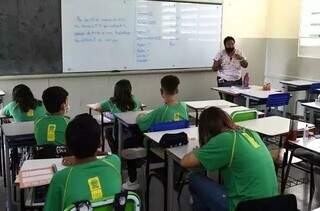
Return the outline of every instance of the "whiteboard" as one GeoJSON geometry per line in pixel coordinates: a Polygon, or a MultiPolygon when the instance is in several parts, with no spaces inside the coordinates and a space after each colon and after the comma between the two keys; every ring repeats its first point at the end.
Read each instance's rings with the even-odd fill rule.
{"type": "Polygon", "coordinates": [[[300,23],[299,44],[298,55],[301,57],[320,58],[320,1],[318,0],[301,0],[300,23]]]}
{"type": "Polygon", "coordinates": [[[207,67],[211,66],[213,58],[220,49],[221,37],[222,5],[212,4],[188,3],[136,0],[62,0],[61,4],[62,10],[62,42],[63,72],[79,72],[125,70],[161,69],[207,67]]]}

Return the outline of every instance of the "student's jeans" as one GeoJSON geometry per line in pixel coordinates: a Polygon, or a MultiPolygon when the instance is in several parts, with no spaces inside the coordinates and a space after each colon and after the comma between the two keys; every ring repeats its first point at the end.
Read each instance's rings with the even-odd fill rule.
{"type": "Polygon", "coordinates": [[[193,198],[193,210],[196,211],[228,211],[228,201],[225,188],[207,177],[198,173],[191,173],[189,177],[189,188],[193,198]]]}
{"type": "MultiPolygon", "coordinates": [[[[143,137],[144,139],[143,133],[141,133],[139,128],[137,127],[133,127],[129,129],[130,133],[129,131],[130,134],[128,138],[124,140],[123,147],[124,149],[140,147],[143,147],[143,137]]],[[[134,159],[132,160],[126,160],[127,164],[128,175],[130,183],[131,182],[133,182],[137,180],[137,167],[138,169],[140,159],[134,159]]]]}
{"type": "MultiPolygon", "coordinates": [[[[220,77],[217,77],[217,81],[218,87],[226,87],[237,86],[241,86],[242,84],[242,78],[238,79],[240,80],[233,81],[229,81],[225,80],[220,77]]],[[[225,94],[224,96],[225,100],[230,101],[228,102],[232,102],[234,101],[234,97],[230,95],[225,94]]],[[[220,98],[223,99],[223,96],[221,92],[219,92],[220,98]]]]}

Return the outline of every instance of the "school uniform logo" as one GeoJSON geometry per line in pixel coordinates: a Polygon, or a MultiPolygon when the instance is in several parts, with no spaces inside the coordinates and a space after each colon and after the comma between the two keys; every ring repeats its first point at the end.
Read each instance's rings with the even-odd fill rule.
{"type": "Polygon", "coordinates": [[[54,142],[56,139],[56,135],[55,137],[56,131],[56,124],[50,124],[48,125],[47,134],[47,141],[50,142],[54,142]]]}
{"type": "Polygon", "coordinates": [[[180,113],[174,113],[174,121],[180,121],[180,113]]]}
{"type": "Polygon", "coordinates": [[[99,177],[92,177],[94,178],[89,178],[88,181],[89,188],[91,193],[92,200],[96,200],[102,198],[103,196],[102,190],[100,182],[99,177]]]}
{"type": "Polygon", "coordinates": [[[31,109],[25,114],[29,117],[33,117],[34,115],[34,111],[35,110],[31,109]]]}

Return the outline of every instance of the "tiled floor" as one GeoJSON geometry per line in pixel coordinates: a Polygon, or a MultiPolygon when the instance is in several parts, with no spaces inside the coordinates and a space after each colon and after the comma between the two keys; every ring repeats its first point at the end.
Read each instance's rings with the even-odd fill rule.
{"type": "MultiPolygon", "coordinates": [[[[153,179],[151,184],[150,197],[150,211],[163,211],[163,189],[161,183],[157,179],[153,179]]],[[[307,206],[309,194],[309,185],[300,185],[288,189],[286,192],[295,194],[298,202],[298,206],[301,211],[307,211],[307,206]]],[[[190,203],[190,196],[187,185],[185,186],[179,204],[175,199],[175,210],[180,211],[191,211],[192,209],[190,203]]],[[[313,209],[320,206],[320,177],[318,174],[316,177],[316,190],[313,201],[313,209]]],[[[1,177],[0,182],[0,211],[5,210],[6,198],[5,190],[3,186],[3,181],[1,177]]],[[[292,176],[296,176],[301,177],[301,172],[294,171],[292,176]]],[[[176,195],[175,198],[176,199],[176,195]]]]}

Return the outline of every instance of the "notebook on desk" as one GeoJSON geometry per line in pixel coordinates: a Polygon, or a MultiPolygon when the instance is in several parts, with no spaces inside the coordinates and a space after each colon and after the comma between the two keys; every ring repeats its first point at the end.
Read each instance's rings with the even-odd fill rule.
{"type": "Polygon", "coordinates": [[[29,168],[25,170],[21,170],[19,173],[18,177],[19,187],[22,188],[36,187],[50,184],[50,182],[54,174],[57,170],[55,165],[50,165],[52,166],[38,168],[38,167],[33,168],[29,168]]]}

